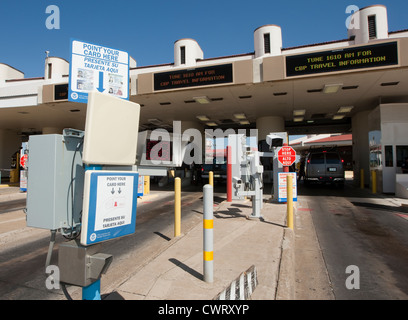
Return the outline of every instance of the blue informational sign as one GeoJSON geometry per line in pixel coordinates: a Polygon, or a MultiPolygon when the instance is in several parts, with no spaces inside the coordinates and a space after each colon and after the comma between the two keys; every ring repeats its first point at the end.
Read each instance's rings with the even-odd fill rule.
{"type": "Polygon", "coordinates": [[[136,221],[137,195],[138,189],[139,174],[135,172],[125,172],[111,171],[89,170],[85,172],[84,193],[84,199],[82,217],[81,244],[86,246],[124,236],[135,233],[136,221]]]}
{"type": "Polygon", "coordinates": [[[137,195],[140,197],[144,195],[144,176],[141,176],[140,174],[138,181],[138,191],[137,195]]]}
{"type": "Polygon", "coordinates": [[[88,93],[92,91],[97,90],[102,93],[108,94],[122,99],[129,100],[129,53],[111,48],[71,39],[71,56],[68,101],[87,103],[88,99],[88,93]]]}

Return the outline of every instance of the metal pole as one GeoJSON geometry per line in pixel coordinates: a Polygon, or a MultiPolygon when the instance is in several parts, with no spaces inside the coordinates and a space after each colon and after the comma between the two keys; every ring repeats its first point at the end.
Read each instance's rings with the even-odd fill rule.
{"type": "Polygon", "coordinates": [[[205,282],[209,283],[213,283],[213,187],[210,185],[205,185],[203,189],[203,200],[204,205],[203,209],[204,213],[203,218],[203,278],[205,282]]]}
{"type": "Polygon", "coordinates": [[[293,230],[293,178],[291,175],[287,175],[287,221],[287,227],[293,230]]]}
{"type": "Polygon", "coordinates": [[[377,193],[377,175],[375,170],[370,171],[372,172],[372,193],[377,193]]]}
{"type": "Polygon", "coordinates": [[[97,280],[90,285],[82,288],[82,300],[101,300],[100,289],[100,279],[97,280]]]}
{"type": "Polygon", "coordinates": [[[214,184],[213,171],[210,171],[209,174],[209,184],[212,186],[214,186],[214,184]]]}
{"type": "Polygon", "coordinates": [[[144,176],[144,195],[146,195],[150,193],[150,176],[144,176]]]}
{"type": "Polygon", "coordinates": [[[181,182],[181,178],[177,177],[174,184],[175,186],[175,202],[174,207],[175,213],[174,232],[174,236],[176,237],[180,236],[181,232],[181,182]]]}
{"type": "Polygon", "coordinates": [[[227,146],[227,202],[232,202],[232,150],[231,146],[227,146]]]}

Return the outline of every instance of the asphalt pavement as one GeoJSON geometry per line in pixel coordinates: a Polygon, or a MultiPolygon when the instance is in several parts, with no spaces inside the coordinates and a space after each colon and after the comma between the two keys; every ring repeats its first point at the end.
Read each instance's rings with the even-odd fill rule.
{"type": "MultiPolygon", "coordinates": [[[[214,232],[213,279],[211,283],[204,281],[203,270],[203,232],[202,207],[192,206],[188,203],[182,206],[181,236],[169,237],[166,245],[154,248],[143,263],[135,260],[129,261],[123,266],[126,270],[119,281],[111,281],[113,274],[121,271],[108,270],[101,280],[101,292],[103,300],[237,300],[241,299],[252,300],[271,300],[318,299],[329,300],[333,299],[327,279],[327,272],[313,224],[302,206],[302,196],[299,196],[299,202],[295,204],[295,231],[286,227],[287,205],[271,201],[270,195],[265,195],[260,219],[251,219],[252,205],[251,200],[235,200],[227,202],[224,194],[214,193],[214,220],[213,227],[214,232]],[[194,219],[187,220],[188,211],[194,212],[194,219]],[[306,290],[296,292],[300,281],[306,290]],[[302,275],[297,274],[300,268],[302,275]]],[[[2,185],[0,189],[0,203],[22,199],[26,196],[18,187],[10,187],[2,185]]],[[[406,205],[408,201],[384,195],[375,195],[376,202],[386,204],[391,202],[398,206],[406,205]]],[[[153,203],[158,199],[163,191],[153,190],[139,200],[138,205],[153,203]]],[[[81,289],[70,288],[70,293],[74,300],[81,300],[81,289]]],[[[122,259],[141,259],[136,255],[130,254],[122,259]]],[[[52,295],[51,299],[65,299],[63,294],[52,295]]],[[[360,192],[371,194],[369,189],[360,192]]],[[[146,241],[147,251],[150,244],[146,241]]]]}
{"type": "MultiPolygon", "coordinates": [[[[269,195],[265,195],[260,218],[250,218],[252,214],[252,202],[248,200],[234,200],[230,202],[224,200],[214,205],[213,242],[214,251],[213,260],[213,279],[211,283],[204,281],[203,272],[203,224],[202,219],[185,233],[183,233],[183,218],[181,224],[182,232],[180,236],[171,239],[166,247],[153,255],[125,279],[113,286],[104,280],[109,278],[109,270],[101,279],[101,290],[102,298],[108,300],[211,300],[215,299],[226,300],[236,300],[245,299],[260,300],[293,299],[295,275],[294,268],[294,232],[286,227],[286,204],[272,203],[269,195]]],[[[25,197],[17,188],[3,186],[0,190],[0,200],[5,201],[25,197]]],[[[152,201],[161,191],[153,191],[138,201],[142,202],[152,201]]],[[[72,291],[72,299],[81,299],[79,290],[72,291]]],[[[181,211],[185,214],[189,207],[185,205],[181,211]]]]}
{"type": "MultiPolygon", "coordinates": [[[[293,239],[293,231],[286,228],[286,204],[271,203],[265,198],[260,218],[251,218],[252,212],[252,204],[250,200],[234,200],[230,202],[224,201],[215,206],[213,230],[214,236],[213,245],[214,249],[213,262],[213,279],[211,283],[204,281],[203,236],[203,221],[197,224],[186,233],[170,240],[169,246],[149,260],[130,277],[124,281],[110,294],[105,295],[104,299],[147,300],[211,300],[215,299],[228,300],[252,299],[257,300],[293,299],[294,277],[294,270],[292,249],[293,239]]],[[[102,293],[104,286],[102,277],[102,293]]],[[[148,194],[143,201],[148,200],[148,194]]]]}

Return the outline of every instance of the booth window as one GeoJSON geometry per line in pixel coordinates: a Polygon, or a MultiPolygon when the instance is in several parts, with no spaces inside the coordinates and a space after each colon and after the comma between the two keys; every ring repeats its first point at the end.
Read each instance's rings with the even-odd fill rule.
{"type": "Polygon", "coordinates": [[[48,79],[51,79],[52,77],[52,64],[50,63],[48,63],[48,79]]]}
{"type": "Polygon", "coordinates": [[[183,47],[180,47],[181,63],[181,64],[185,64],[186,62],[186,51],[185,46],[181,46],[183,47]]]}
{"type": "Polygon", "coordinates": [[[376,16],[374,15],[368,17],[368,21],[369,37],[371,39],[376,39],[377,37],[377,31],[376,20],[376,16]]]}
{"type": "Polygon", "coordinates": [[[264,35],[264,48],[265,54],[267,54],[271,53],[270,40],[270,35],[271,34],[267,33],[265,34],[264,35]]]}
{"type": "Polygon", "coordinates": [[[405,160],[408,156],[408,146],[396,146],[397,163],[397,167],[401,167],[405,160]]]}
{"type": "Polygon", "coordinates": [[[388,167],[393,167],[393,146],[385,146],[385,166],[388,167]]]}

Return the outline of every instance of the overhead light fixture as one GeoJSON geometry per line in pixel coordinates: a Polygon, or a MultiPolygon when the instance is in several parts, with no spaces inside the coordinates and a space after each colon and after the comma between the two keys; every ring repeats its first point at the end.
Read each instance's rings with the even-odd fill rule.
{"type": "Polygon", "coordinates": [[[246,119],[246,115],[243,113],[239,113],[241,114],[234,114],[234,117],[237,119],[242,120],[246,119]]]}
{"type": "Polygon", "coordinates": [[[338,114],[334,115],[332,119],[335,120],[340,120],[344,119],[345,115],[344,114],[340,115],[342,114],[338,114]]]}
{"type": "Polygon", "coordinates": [[[344,85],[342,84],[331,84],[329,85],[325,85],[323,89],[323,93],[330,94],[337,93],[339,89],[344,85]]]}
{"type": "Polygon", "coordinates": [[[318,93],[323,91],[323,89],[310,89],[306,91],[309,93],[318,93]]]}
{"type": "Polygon", "coordinates": [[[359,87],[358,85],[355,85],[351,86],[344,86],[343,85],[342,90],[349,90],[358,89],[359,87]]]}
{"type": "Polygon", "coordinates": [[[381,83],[381,86],[395,86],[399,84],[399,82],[389,82],[385,83],[381,83]]]}
{"type": "Polygon", "coordinates": [[[213,122],[207,122],[206,125],[209,126],[217,126],[217,123],[213,122]]]}
{"type": "Polygon", "coordinates": [[[210,120],[207,116],[203,115],[202,115],[195,117],[202,121],[209,121],[210,120]]]}
{"type": "Polygon", "coordinates": [[[193,98],[197,103],[204,104],[208,104],[212,101],[208,98],[209,97],[203,96],[199,97],[195,97],[193,98]]]}
{"type": "Polygon", "coordinates": [[[294,110],[293,113],[294,116],[304,116],[306,112],[306,110],[294,110]]]}
{"type": "Polygon", "coordinates": [[[347,113],[351,112],[351,110],[355,107],[351,106],[343,106],[345,107],[340,107],[340,110],[339,108],[338,113],[342,114],[343,113],[347,113]]]}
{"type": "Polygon", "coordinates": [[[295,117],[293,121],[296,122],[302,122],[304,119],[304,117],[295,117]]]}
{"type": "Polygon", "coordinates": [[[248,125],[251,123],[247,120],[243,120],[239,122],[241,123],[239,124],[244,125],[248,125]]]}

